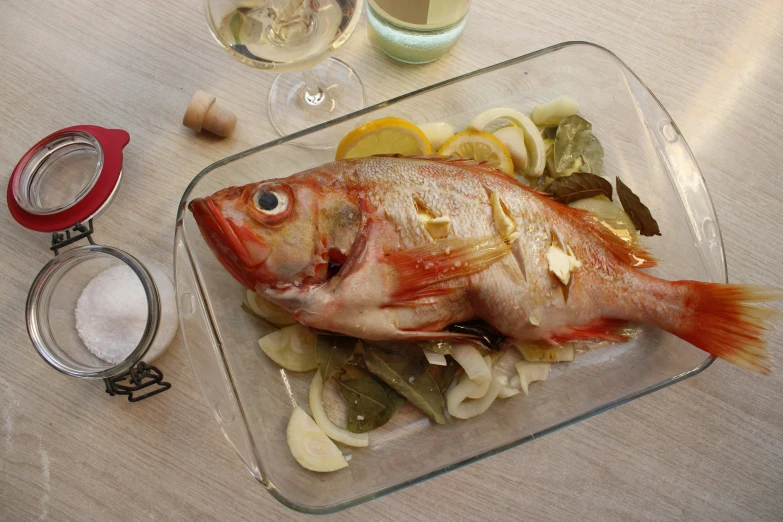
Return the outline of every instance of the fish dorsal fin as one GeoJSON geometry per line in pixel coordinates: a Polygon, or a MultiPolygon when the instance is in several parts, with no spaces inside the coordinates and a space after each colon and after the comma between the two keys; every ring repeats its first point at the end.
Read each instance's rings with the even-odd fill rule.
{"type": "Polygon", "coordinates": [[[403,250],[387,255],[386,262],[396,270],[397,284],[392,294],[392,304],[400,304],[427,297],[434,297],[448,291],[448,287],[433,287],[433,285],[479,273],[509,253],[511,248],[497,236],[471,238],[446,238],[421,246],[403,250]]]}
{"type": "Polygon", "coordinates": [[[468,158],[457,156],[450,156],[450,157],[434,155],[418,155],[408,156],[400,154],[380,154],[373,157],[403,158],[401,159],[421,160],[461,167],[466,167],[479,170],[483,170],[508,177],[508,174],[496,168],[489,165],[484,161],[478,161],[468,158]]]}
{"type": "Polygon", "coordinates": [[[637,245],[628,243],[613,233],[601,224],[596,216],[588,211],[574,208],[554,202],[558,205],[578,221],[586,229],[594,236],[598,238],[607,249],[619,262],[635,268],[651,268],[657,265],[658,260],[651,255],[647,250],[637,245]]]}

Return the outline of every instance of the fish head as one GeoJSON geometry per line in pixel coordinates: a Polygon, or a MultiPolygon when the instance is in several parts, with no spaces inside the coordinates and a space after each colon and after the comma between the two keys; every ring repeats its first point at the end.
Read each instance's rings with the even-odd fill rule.
{"type": "Polygon", "coordinates": [[[189,207],[205,240],[222,265],[240,282],[250,289],[257,290],[263,287],[295,285],[323,282],[330,276],[330,268],[335,259],[342,260],[356,238],[361,214],[346,191],[328,187],[312,176],[300,176],[284,179],[274,179],[237,187],[229,187],[209,196],[192,200],[189,207]]]}

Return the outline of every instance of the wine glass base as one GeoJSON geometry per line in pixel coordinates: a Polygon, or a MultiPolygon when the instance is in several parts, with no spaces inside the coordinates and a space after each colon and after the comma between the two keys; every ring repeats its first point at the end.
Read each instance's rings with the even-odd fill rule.
{"type": "MultiPolygon", "coordinates": [[[[354,71],[341,60],[330,58],[310,69],[318,81],[321,92],[313,97],[308,95],[304,79],[301,74],[291,73],[280,74],[273,83],[270,93],[268,104],[270,120],[280,135],[284,136],[354,112],[364,107],[364,91],[362,83],[354,71]]],[[[319,149],[328,149],[336,146],[342,137],[342,132],[335,129],[327,129],[298,139],[294,143],[308,148],[319,149]]]]}

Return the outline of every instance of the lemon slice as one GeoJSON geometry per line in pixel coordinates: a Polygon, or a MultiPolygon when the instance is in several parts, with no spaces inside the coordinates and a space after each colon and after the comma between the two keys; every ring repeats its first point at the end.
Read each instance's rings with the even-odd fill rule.
{"type": "Polygon", "coordinates": [[[388,117],[369,122],[353,130],[342,139],[337,148],[335,159],[339,160],[343,159],[364,157],[381,154],[400,154],[408,156],[417,155],[428,155],[432,153],[432,147],[425,134],[414,124],[406,120],[393,117],[388,117]]]}
{"type": "Polygon", "coordinates": [[[437,153],[442,156],[457,156],[481,161],[508,174],[514,174],[514,165],[509,150],[503,143],[491,134],[476,130],[467,130],[456,134],[447,140],[437,153]]]}

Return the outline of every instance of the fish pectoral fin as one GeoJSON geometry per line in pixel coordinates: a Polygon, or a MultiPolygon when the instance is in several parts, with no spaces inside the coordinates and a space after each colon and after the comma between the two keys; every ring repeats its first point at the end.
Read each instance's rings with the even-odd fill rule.
{"type": "Polygon", "coordinates": [[[629,337],[624,331],[628,323],[622,320],[603,318],[582,325],[565,327],[555,330],[544,339],[547,343],[558,344],[580,340],[604,340],[621,342],[628,341],[629,337]]]}
{"type": "Polygon", "coordinates": [[[477,274],[510,253],[510,246],[496,235],[476,238],[445,238],[422,246],[402,250],[386,256],[385,262],[392,267],[397,276],[396,285],[391,294],[390,304],[402,303],[437,295],[444,295],[453,291],[453,287],[441,285],[448,281],[477,274]]]}

